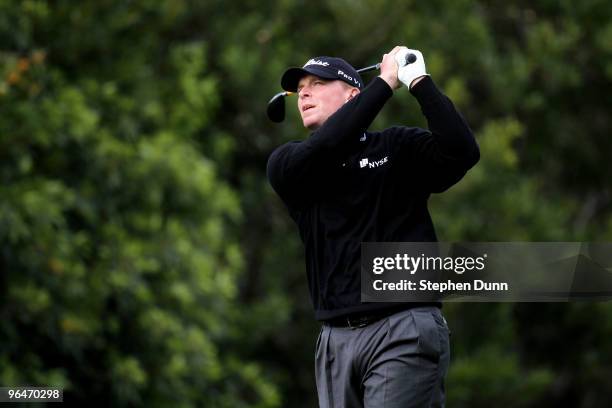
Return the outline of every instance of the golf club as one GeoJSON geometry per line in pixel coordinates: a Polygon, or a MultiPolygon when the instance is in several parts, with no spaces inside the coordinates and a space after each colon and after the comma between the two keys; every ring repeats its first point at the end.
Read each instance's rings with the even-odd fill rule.
{"type": "MultiPolygon", "coordinates": [[[[267,110],[267,116],[272,122],[279,123],[283,121],[285,117],[285,97],[294,94],[294,92],[284,91],[273,96],[268,103],[267,110]]],[[[380,62],[357,70],[359,74],[380,69],[380,62]]],[[[415,62],[417,58],[415,54],[410,53],[407,54],[404,66],[415,62]]]]}

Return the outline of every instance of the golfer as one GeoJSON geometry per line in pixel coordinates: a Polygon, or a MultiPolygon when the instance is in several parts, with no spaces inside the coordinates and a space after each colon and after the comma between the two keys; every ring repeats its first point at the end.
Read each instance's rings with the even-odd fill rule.
{"type": "Polygon", "coordinates": [[[470,129],[449,99],[440,92],[426,71],[422,53],[403,47],[396,47],[382,58],[380,74],[365,87],[357,71],[343,59],[328,57],[311,58],[302,68],[290,68],[282,75],[281,84],[284,90],[298,93],[297,105],[304,126],[312,132],[306,140],[287,143],[277,148],[270,156],[267,169],[269,181],[288,209],[290,215],[297,225],[304,245],[309,288],[316,318],[323,323],[316,346],[315,373],[320,408],[363,407],[373,408],[442,407],[445,403],[444,380],[449,364],[449,331],[439,303],[361,303],[360,298],[360,243],[365,242],[394,242],[437,241],[427,204],[430,193],[441,193],[458,182],[479,159],[479,149],[470,129]],[[419,103],[429,128],[395,126],[379,132],[367,130],[386,102],[403,83],[419,103]],[[405,65],[408,53],[414,54],[416,61],[405,65]]]}

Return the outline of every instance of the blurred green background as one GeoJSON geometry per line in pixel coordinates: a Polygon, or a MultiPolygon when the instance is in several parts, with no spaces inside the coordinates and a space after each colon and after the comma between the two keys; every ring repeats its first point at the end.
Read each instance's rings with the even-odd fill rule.
{"type": "MultiPolygon", "coordinates": [[[[302,249],[296,228],[264,177],[267,157],[279,143],[307,137],[290,98],[287,121],[277,126],[265,118],[268,99],[278,91],[282,70],[318,55],[342,56],[358,68],[375,63],[397,43],[422,50],[430,75],[466,116],[481,146],[482,160],[460,184],[431,200],[431,211],[441,241],[612,241],[612,133],[612,2],[605,0],[565,1],[378,0],[296,1],[192,1],[184,0],[80,1],[0,0],[0,386],[40,385],[64,387],[66,401],[81,405],[175,407],[315,407],[313,363],[317,327],[308,298],[302,249]]],[[[612,399],[612,304],[608,301],[547,304],[447,304],[444,309],[452,331],[452,364],[447,380],[448,407],[607,407],[612,399]]],[[[378,129],[395,124],[426,126],[415,99],[403,88],[390,100],[372,128],[378,129]]]]}

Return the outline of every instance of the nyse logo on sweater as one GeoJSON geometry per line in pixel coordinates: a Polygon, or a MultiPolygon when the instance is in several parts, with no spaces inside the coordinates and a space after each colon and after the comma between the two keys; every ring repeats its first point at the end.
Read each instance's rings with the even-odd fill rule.
{"type": "Polygon", "coordinates": [[[385,156],[385,157],[379,160],[373,161],[369,161],[369,159],[368,158],[364,158],[359,161],[360,167],[361,168],[363,168],[367,166],[369,168],[375,168],[379,167],[388,162],[388,156],[385,156]]]}

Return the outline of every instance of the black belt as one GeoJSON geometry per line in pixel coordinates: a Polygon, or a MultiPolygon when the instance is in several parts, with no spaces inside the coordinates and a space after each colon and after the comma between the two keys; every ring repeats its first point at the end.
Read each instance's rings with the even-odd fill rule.
{"type": "Polygon", "coordinates": [[[324,321],[324,324],[334,327],[338,327],[361,328],[398,312],[410,308],[408,307],[404,306],[399,308],[392,308],[362,312],[330,319],[324,321]]]}

